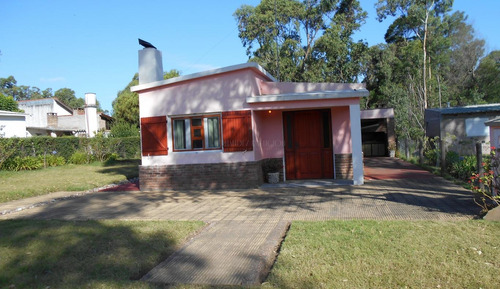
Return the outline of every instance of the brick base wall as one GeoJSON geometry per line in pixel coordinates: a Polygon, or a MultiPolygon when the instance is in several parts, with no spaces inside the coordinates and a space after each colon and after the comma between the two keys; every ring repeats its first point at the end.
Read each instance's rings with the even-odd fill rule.
{"type": "Polygon", "coordinates": [[[338,179],[348,179],[352,180],[353,178],[352,156],[352,154],[335,154],[335,178],[338,179]]]}
{"type": "Polygon", "coordinates": [[[139,173],[140,187],[141,191],[156,191],[186,189],[240,189],[255,188],[259,186],[263,183],[261,161],[255,162],[227,163],[195,164],[174,165],[156,166],[139,166],[139,173]]]}

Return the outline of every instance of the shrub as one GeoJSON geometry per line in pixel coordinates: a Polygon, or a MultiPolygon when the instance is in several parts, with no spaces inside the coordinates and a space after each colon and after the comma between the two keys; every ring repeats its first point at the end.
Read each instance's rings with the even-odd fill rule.
{"type": "Polygon", "coordinates": [[[15,147],[14,147],[12,139],[2,138],[0,138],[0,168],[2,167],[3,163],[11,157],[15,152],[15,147]]]}
{"type": "Polygon", "coordinates": [[[471,175],[475,173],[476,169],[476,157],[474,156],[466,156],[461,160],[452,164],[451,166],[451,170],[450,171],[451,175],[458,179],[463,180],[467,180],[471,175]]]}
{"type": "Polygon", "coordinates": [[[448,151],[446,154],[446,168],[448,172],[451,172],[453,164],[459,162],[460,160],[459,154],[457,152],[453,151],[448,151]]]}
{"type": "Polygon", "coordinates": [[[120,121],[122,122],[117,122],[112,125],[111,128],[110,134],[109,136],[113,138],[134,137],[139,137],[139,129],[134,125],[126,122],[120,121]]]}
{"type": "Polygon", "coordinates": [[[43,162],[42,158],[38,157],[13,157],[15,158],[10,158],[4,162],[2,168],[8,170],[14,171],[29,170],[33,170],[38,169],[43,167],[43,162]]]}
{"type": "Polygon", "coordinates": [[[429,138],[424,152],[424,156],[427,164],[433,166],[437,164],[437,161],[440,155],[439,141],[439,137],[429,138]]]}
{"type": "Polygon", "coordinates": [[[69,163],[76,164],[87,164],[92,162],[93,160],[92,156],[90,155],[85,152],[80,151],[76,151],[78,152],[73,153],[69,159],[69,163]]]}
{"type": "Polygon", "coordinates": [[[51,167],[60,166],[66,164],[66,162],[65,158],[61,156],[51,155],[46,155],[45,157],[41,156],[39,157],[44,161],[45,167],[51,167]]]}
{"type": "Polygon", "coordinates": [[[486,161],[481,164],[483,168],[483,173],[481,174],[477,173],[472,175],[469,180],[470,189],[479,197],[474,199],[475,203],[480,206],[483,210],[485,212],[492,208],[500,205],[500,197],[498,193],[500,185],[496,179],[500,172],[500,157],[497,153],[495,147],[491,147],[491,151],[486,161]]]}
{"type": "Polygon", "coordinates": [[[140,137],[122,137],[124,138],[113,139],[111,140],[118,141],[119,139],[119,143],[115,146],[115,153],[116,153],[122,158],[127,159],[136,158],[140,158],[141,154],[140,149],[140,137]]]}

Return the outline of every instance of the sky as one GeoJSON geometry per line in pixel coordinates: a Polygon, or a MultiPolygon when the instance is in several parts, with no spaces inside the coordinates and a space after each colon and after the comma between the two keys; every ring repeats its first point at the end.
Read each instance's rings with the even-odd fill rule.
{"type": "MultiPolygon", "coordinates": [[[[112,103],[118,92],[126,87],[138,69],[138,50],[142,49],[137,39],[141,38],[155,45],[163,53],[163,67],[165,71],[176,69],[183,75],[248,62],[246,51],[238,37],[237,25],[232,13],[243,4],[257,6],[261,0],[216,0],[210,1],[144,0],[140,1],[90,0],[59,1],[51,0],[40,1],[32,0],[0,0],[0,70],[0,79],[13,75],[19,85],[37,87],[41,89],[51,88],[55,91],[66,87],[74,90],[76,97],[83,97],[86,92],[94,92],[103,109],[112,113],[112,103]]],[[[487,52],[500,49],[500,0],[455,0],[454,10],[466,11],[468,22],[474,26],[478,37],[485,39],[487,52]]],[[[360,0],[362,8],[368,13],[368,19],[354,39],[367,41],[370,46],[384,42],[383,37],[391,19],[380,23],[376,20],[375,0],[360,0]]]]}

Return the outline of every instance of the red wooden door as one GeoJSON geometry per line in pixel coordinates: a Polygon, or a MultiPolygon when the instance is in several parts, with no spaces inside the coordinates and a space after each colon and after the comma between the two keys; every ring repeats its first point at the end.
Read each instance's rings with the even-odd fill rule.
{"type": "Polygon", "coordinates": [[[333,170],[332,151],[330,137],[330,112],[325,110],[312,110],[308,111],[284,112],[285,139],[285,156],[287,179],[308,179],[333,178],[333,170]]]}

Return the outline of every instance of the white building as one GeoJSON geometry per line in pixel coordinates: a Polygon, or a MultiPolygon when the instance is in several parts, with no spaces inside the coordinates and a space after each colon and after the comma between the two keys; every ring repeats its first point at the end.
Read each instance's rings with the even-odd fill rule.
{"type": "Polygon", "coordinates": [[[17,112],[6,111],[0,110],[0,138],[3,137],[7,138],[14,137],[26,137],[26,114],[17,112]]]}
{"type": "Polygon", "coordinates": [[[95,94],[91,93],[86,93],[86,100],[91,102],[86,105],[84,109],[73,109],[67,106],[56,98],[49,98],[33,100],[18,101],[18,105],[19,109],[24,110],[26,115],[26,129],[28,132],[28,136],[50,135],[55,137],[58,136],[69,135],[93,137],[97,131],[108,130],[112,119],[110,116],[97,112],[95,104],[96,102],[95,94]]]}

